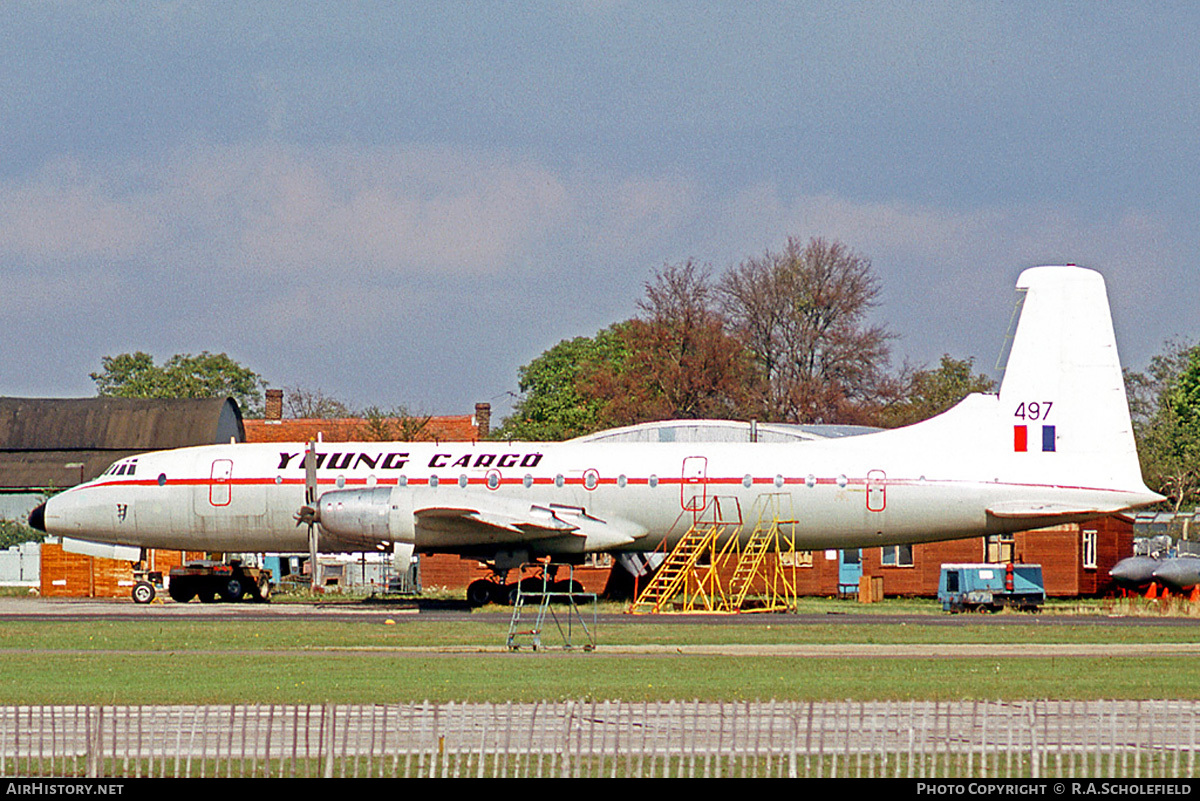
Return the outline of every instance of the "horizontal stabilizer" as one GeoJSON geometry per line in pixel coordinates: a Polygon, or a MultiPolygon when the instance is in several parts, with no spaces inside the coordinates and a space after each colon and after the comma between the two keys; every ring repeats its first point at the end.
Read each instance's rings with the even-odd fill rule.
{"type": "Polygon", "coordinates": [[[1028,503],[1016,501],[996,504],[987,509],[987,513],[993,517],[1003,519],[1014,519],[1064,517],[1077,517],[1081,515],[1091,515],[1096,516],[1108,514],[1126,508],[1124,505],[1111,504],[1102,508],[1096,505],[1086,507],[1057,503],[1028,503]]]}

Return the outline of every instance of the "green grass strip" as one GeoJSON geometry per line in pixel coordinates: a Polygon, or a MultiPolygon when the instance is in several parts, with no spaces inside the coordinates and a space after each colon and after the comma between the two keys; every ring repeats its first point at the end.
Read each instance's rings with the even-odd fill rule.
{"type": "Polygon", "coordinates": [[[1194,658],[891,659],[857,660],[763,656],[608,656],[601,654],[499,654],[475,656],[412,656],[344,654],[278,655],[169,653],[165,654],[8,654],[0,663],[0,704],[354,703],[595,699],[652,700],[686,699],[725,700],[784,699],[808,700],[1011,699],[1025,698],[1098,699],[1198,698],[1194,658]]]}
{"type": "MultiPolygon", "coordinates": [[[[0,649],[33,650],[126,650],[162,652],[193,651],[285,651],[298,649],[454,646],[502,646],[505,642],[509,619],[499,616],[455,622],[395,617],[395,625],[385,625],[386,613],[360,622],[236,621],[180,621],[174,620],[46,622],[0,622],[0,649]]],[[[1042,624],[1035,622],[948,625],[831,623],[826,624],[687,622],[648,623],[636,618],[623,618],[617,623],[601,621],[597,633],[600,646],[610,645],[871,644],[1019,644],[1188,643],[1200,641],[1200,625],[1169,625],[1042,624]]],[[[552,640],[553,624],[547,623],[545,640],[552,640]]]]}

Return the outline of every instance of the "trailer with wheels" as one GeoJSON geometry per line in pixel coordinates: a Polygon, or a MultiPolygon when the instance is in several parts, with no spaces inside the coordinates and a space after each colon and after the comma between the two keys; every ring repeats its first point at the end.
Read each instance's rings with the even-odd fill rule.
{"type": "Polygon", "coordinates": [[[270,571],[264,568],[243,566],[240,561],[234,560],[228,563],[208,561],[195,561],[170,570],[169,576],[168,595],[178,603],[186,603],[197,597],[203,602],[236,602],[246,600],[265,602],[270,598],[270,571]]]}
{"type": "Polygon", "coordinates": [[[942,564],[938,594],[944,610],[952,613],[965,611],[996,612],[1004,607],[1031,612],[1038,612],[1044,603],[1045,595],[1041,564],[986,563],[942,564]]]}

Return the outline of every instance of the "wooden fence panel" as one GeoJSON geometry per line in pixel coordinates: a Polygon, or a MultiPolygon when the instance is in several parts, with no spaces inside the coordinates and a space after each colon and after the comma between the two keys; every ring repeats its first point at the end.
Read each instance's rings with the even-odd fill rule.
{"type": "Polygon", "coordinates": [[[639,702],[590,700],[532,704],[434,703],[377,705],[55,706],[0,706],[0,775],[72,777],[328,777],[423,776],[428,777],[771,776],[953,778],[1060,777],[1192,777],[1196,769],[1198,701],[833,702],[639,702]]]}

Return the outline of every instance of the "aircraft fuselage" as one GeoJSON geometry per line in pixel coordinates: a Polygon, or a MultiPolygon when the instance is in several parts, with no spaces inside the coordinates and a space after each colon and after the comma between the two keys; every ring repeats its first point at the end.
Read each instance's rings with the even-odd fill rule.
{"type": "MultiPolygon", "coordinates": [[[[1132,493],[1100,487],[1069,487],[1003,480],[982,470],[965,476],[962,463],[939,465],[917,453],[890,454],[894,431],[842,440],[788,444],[659,445],[540,443],[319,443],[318,494],[355,490],[385,491],[388,503],[409,517],[420,508],[486,509],[502,502],[522,508],[576,509],[599,522],[594,537],[585,529],[520,540],[532,554],[651,549],[672,543],[698,519],[740,526],[747,535],[760,518],[794,521],[797,549],[856,547],[968,537],[1032,527],[1036,521],[990,516],[988,509],[1012,502],[1094,509],[1120,508],[1137,502],[1132,493]]],[[[117,464],[108,474],[56,497],[48,531],[93,540],[149,547],[225,551],[304,551],[308,534],[293,519],[304,500],[304,443],[209,446],[146,454],[117,464]]],[[[507,547],[504,535],[480,538],[477,531],[425,521],[405,536],[402,526],[368,536],[323,525],[322,550],[374,549],[398,540],[411,542],[418,552],[489,550],[507,547]]],[[[1063,521],[1062,515],[1047,514],[1046,524],[1063,521]]]]}

